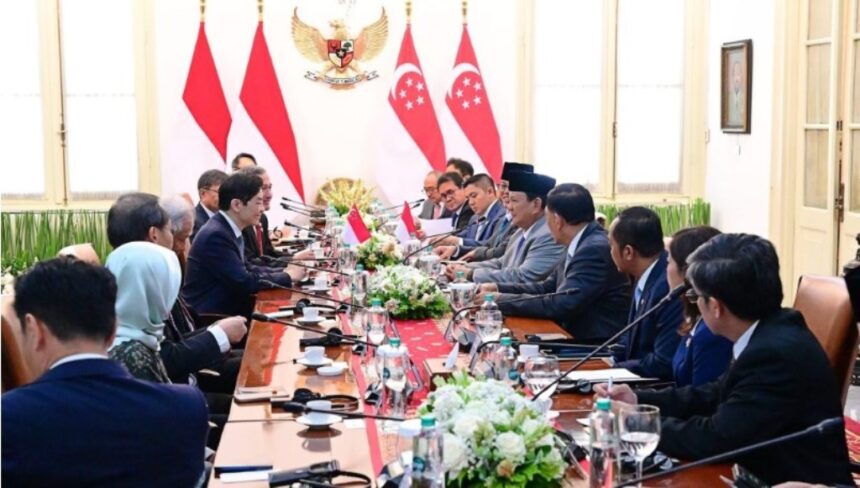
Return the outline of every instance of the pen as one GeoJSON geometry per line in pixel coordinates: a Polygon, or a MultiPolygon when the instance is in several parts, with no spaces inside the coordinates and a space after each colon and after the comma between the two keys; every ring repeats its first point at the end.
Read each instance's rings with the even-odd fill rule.
{"type": "Polygon", "coordinates": [[[268,465],[237,465],[215,466],[216,474],[231,473],[247,472],[252,471],[259,471],[272,470],[274,466],[270,464],[268,465]]]}
{"type": "Polygon", "coordinates": [[[613,377],[610,375],[608,379],[607,386],[607,394],[611,399],[611,393],[613,386],[613,377]]]}

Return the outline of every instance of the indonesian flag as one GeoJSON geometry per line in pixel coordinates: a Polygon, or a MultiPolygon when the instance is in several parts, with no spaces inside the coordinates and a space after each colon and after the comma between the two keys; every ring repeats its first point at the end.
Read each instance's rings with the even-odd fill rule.
{"type": "Polygon", "coordinates": [[[403,243],[414,238],[416,231],[416,227],[415,225],[411,207],[409,206],[408,202],[404,202],[403,209],[396,230],[396,236],[399,242],[403,243]]]}
{"type": "Polygon", "coordinates": [[[446,95],[446,102],[453,116],[482,161],[489,174],[497,181],[501,176],[502,158],[499,132],[495,122],[489,99],[472,45],[466,24],[464,23],[461,40],[452,74],[450,87],[446,95]]]}
{"type": "Polygon", "coordinates": [[[381,152],[376,159],[378,184],[390,201],[415,199],[418,186],[428,172],[433,169],[444,171],[446,164],[446,155],[443,137],[414,45],[411,32],[411,25],[407,23],[388,99],[392,111],[386,111],[386,120],[381,124],[385,135],[382,139],[381,152]]]}
{"type": "Polygon", "coordinates": [[[207,38],[205,28],[205,23],[201,21],[199,27],[198,34],[183,94],[183,100],[197,124],[217,151],[222,161],[226,161],[227,140],[232,120],[207,38]]]}
{"type": "Polygon", "coordinates": [[[344,243],[352,245],[360,244],[370,239],[371,234],[364,222],[358,209],[354,204],[347,216],[343,237],[344,243]]]}

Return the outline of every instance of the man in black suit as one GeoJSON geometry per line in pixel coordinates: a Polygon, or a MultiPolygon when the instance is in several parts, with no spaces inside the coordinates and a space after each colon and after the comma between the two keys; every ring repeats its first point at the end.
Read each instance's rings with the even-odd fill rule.
{"type": "Polygon", "coordinates": [[[228,177],[219,189],[219,211],[200,232],[192,245],[188,259],[186,276],[182,296],[196,313],[250,316],[253,304],[252,295],[262,289],[272,287],[267,282],[289,287],[304,276],[304,269],[292,266],[285,269],[264,267],[247,264],[244,258],[244,240],[242,229],[257,224],[263,211],[262,192],[262,178],[239,172],[228,177]]]}
{"type": "Polygon", "coordinates": [[[193,231],[189,238],[192,241],[201,228],[214,214],[218,212],[218,194],[220,186],[227,177],[227,173],[216,169],[205,171],[199,178],[197,184],[199,201],[195,209],[195,215],[193,231]]]}
{"type": "Polygon", "coordinates": [[[207,406],[200,392],[189,386],[153,383],[136,379],[120,364],[108,358],[107,351],[117,330],[115,306],[117,287],[113,274],[105,268],[67,257],[38,262],[15,282],[15,312],[21,327],[23,356],[30,372],[38,377],[33,382],[6,392],[2,397],[2,481],[4,486],[150,487],[155,486],[191,487],[199,485],[204,475],[204,451],[207,428],[207,406]]]}
{"type": "Polygon", "coordinates": [[[459,231],[463,230],[469,223],[469,221],[473,214],[472,210],[467,204],[467,200],[463,188],[463,178],[457,173],[452,172],[443,174],[438,180],[438,189],[443,202],[447,210],[451,213],[452,227],[459,231]]]}
{"type": "Polygon", "coordinates": [[[546,212],[547,224],[555,241],[567,248],[555,271],[542,281],[534,283],[490,283],[481,285],[481,292],[503,292],[498,300],[499,308],[507,315],[515,315],[554,319],[578,340],[589,341],[603,341],[618,331],[626,322],[629,303],[628,279],[616,269],[611,257],[606,232],[596,223],[593,199],[587,189],[577,184],[561,184],[548,194],[546,212]],[[504,302],[515,297],[506,294],[523,294],[540,295],[578,288],[578,293],[509,303],[504,302]]]}
{"type": "MultiPolygon", "coordinates": [[[[632,322],[651,308],[670,292],[666,274],[668,255],[664,248],[662,228],[659,216],[652,210],[642,207],[631,207],[620,212],[610,227],[609,235],[612,257],[620,271],[631,276],[634,287],[628,322],[632,322]]],[[[682,302],[675,300],[644,319],[641,323],[621,337],[618,350],[614,355],[616,367],[628,369],[637,374],[669,381],[674,380],[672,361],[681,338],[677,331],[683,320],[682,302]]]]}
{"type": "MultiPolygon", "coordinates": [[[[662,422],[659,449],[671,456],[691,460],[700,459],[805,429],[826,419],[842,416],[840,389],[827,356],[799,313],[790,309],[781,309],[782,295],[778,257],[770,242],[757,236],[741,234],[726,234],[714,238],[689,256],[687,276],[693,287],[685,298],[696,301],[705,323],[713,333],[733,341],[734,362],[719,379],[706,385],[634,392],[626,385],[615,386],[609,394],[617,402],[649,404],[661,408],[662,422]]],[[[739,457],[736,461],[767,483],[774,484],[790,480],[852,486],[845,436],[841,428],[823,432],[739,457]]],[[[595,388],[599,396],[607,393],[604,385],[595,388]]]]}

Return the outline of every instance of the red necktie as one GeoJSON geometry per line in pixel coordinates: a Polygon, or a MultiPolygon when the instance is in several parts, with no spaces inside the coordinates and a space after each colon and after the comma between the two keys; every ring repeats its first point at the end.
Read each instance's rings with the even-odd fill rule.
{"type": "Polygon", "coordinates": [[[255,224],[255,232],[259,255],[261,256],[264,254],[263,249],[263,243],[262,228],[261,224],[255,224]]]}

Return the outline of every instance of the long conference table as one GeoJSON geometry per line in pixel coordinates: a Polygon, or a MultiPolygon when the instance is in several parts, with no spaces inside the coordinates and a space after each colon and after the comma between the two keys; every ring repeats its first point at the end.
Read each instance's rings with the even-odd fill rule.
{"type": "MultiPolygon", "coordinates": [[[[226,466],[272,464],[275,470],[302,468],[314,463],[337,460],[342,470],[363,473],[375,479],[374,461],[388,462],[396,456],[397,433],[388,434],[373,428],[371,423],[355,422],[336,424],[327,430],[310,430],[293,420],[293,414],[273,410],[269,402],[239,404],[234,401],[214,462],[215,467],[226,466]]],[[[342,394],[360,397],[362,374],[356,374],[350,346],[327,347],[326,357],[351,364],[351,368],[337,377],[324,377],[292,361],[302,355],[299,342],[306,332],[274,323],[252,321],[236,387],[273,387],[290,394],[298,388],[307,388],[326,395],[342,394]]],[[[560,412],[557,422],[559,426],[580,441],[586,437],[578,418],[587,417],[592,408],[592,395],[558,392],[553,398],[553,409],[560,412]]],[[[651,482],[646,486],[677,487],[725,487],[719,476],[731,477],[727,464],[695,468],[651,482]]],[[[525,334],[554,333],[568,334],[552,321],[517,317],[506,317],[505,325],[517,339],[523,339],[525,334]]],[[[266,290],[257,295],[255,310],[264,313],[276,312],[279,307],[293,304],[297,299],[287,290],[266,290]]],[[[267,488],[268,482],[222,483],[213,471],[208,487],[267,488]]],[[[569,469],[562,485],[568,487],[586,487],[589,483],[569,469]]],[[[592,360],[587,369],[606,368],[603,360],[592,360]]]]}

